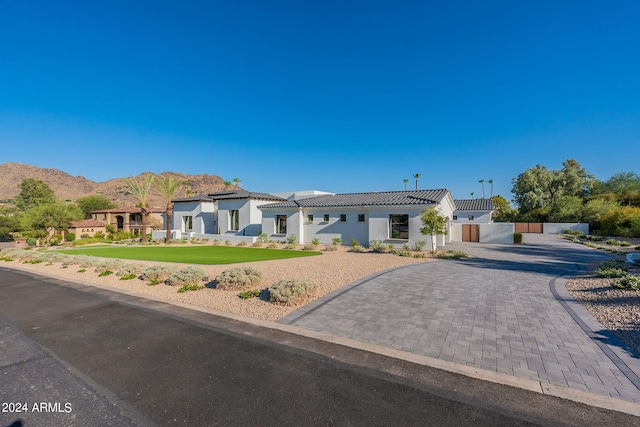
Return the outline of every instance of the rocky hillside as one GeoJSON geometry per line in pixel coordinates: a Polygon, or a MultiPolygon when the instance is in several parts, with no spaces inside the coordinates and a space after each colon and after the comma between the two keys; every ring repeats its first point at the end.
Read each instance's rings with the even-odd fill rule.
{"type": "MultiPolygon", "coordinates": [[[[2,163],[0,167],[0,201],[5,202],[15,197],[19,192],[18,186],[24,178],[31,178],[41,180],[48,184],[59,199],[72,200],[89,195],[96,194],[102,195],[113,201],[121,207],[135,206],[137,199],[130,194],[123,178],[115,178],[105,182],[95,182],[80,176],[72,176],[58,169],[42,168],[30,165],[14,163],[2,163]]],[[[221,177],[213,175],[190,175],[174,172],[164,172],[160,175],[170,175],[188,182],[190,194],[205,194],[209,192],[219,191],[225,188],[221,177]]],[[[149,205],[153,207],[164,207],[165,201],[153,188],[149,195],[149,205]]],[[[176,197],[187,196],[187,189],[184,189],[176,197]]]]}

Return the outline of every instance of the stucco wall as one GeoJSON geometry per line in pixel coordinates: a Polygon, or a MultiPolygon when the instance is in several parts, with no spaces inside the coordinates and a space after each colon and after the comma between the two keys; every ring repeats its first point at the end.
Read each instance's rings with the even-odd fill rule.
{"type": "Polygon", "coordinates": [[[457,215],[457,219],[453,222],[460,223],[474,223],[472,224],[481,223],[491,223],[491,216],[490,212],[484,211],[459,210],[458,210],[454,212],[454,215],[457,215]],[[472,215],[474,218],[472,221],[467,218],[472,215]]]}
{"type": "Polygon", "coordinates": [[[582,231],[585,235],[589,234],[589,224],[583,223],[543,223],[543,234],[556,234],[568,229],[575,231],[582,231]]]}
{"type": "Polygon", "coordinates": [[[490,243],[513,244],[513,234],[515,230],[515,225],[512,223],[494,223],[490,224],[479,224],[479,237],[480,243],[490,243]]]}
{"type": "Polygon", "coordinates": [[[172,223],[172,230],[180,230],[181,232],[185,232],[184,225],[184,221],[183,217],[188,216],[193,216],[193,222],[192,227],[194,233],[200,233],[205,234],[210,233],[212,234],[216,232],[215,227],[215,216],[214,211],[215,207],[213,202],[203,202],[195,201],[193,202],[182,202],[174,204],[172,223]]]}
{"type": "Polygon", "coordinates": [[[363,245],[368,245],[368,232],[367,219],[370,213],[365,209],[344,209],[314,208],[303,210],[302,218],[303,234],[303,241],[300,243],[310,243],[313,238],[318,238],[322,244],[331,244],[333,238],[341,238],[343,244],[350,245],[353,238],[363,245]],[[365,214],[365,222],[358,222],[358,214],[365,214]],[[340,214],[346,215],[346,222],[340,221],[340,214]],[[308,222],[308,215],[313,215],[313,222],[308,222]],[[329,215],[329,221],[324,222],[324,215],[329,215]]]}

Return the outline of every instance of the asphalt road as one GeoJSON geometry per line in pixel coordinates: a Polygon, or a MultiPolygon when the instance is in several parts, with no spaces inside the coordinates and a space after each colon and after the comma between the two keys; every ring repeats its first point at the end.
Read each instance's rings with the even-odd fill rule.
{"type": "Polygon", "coordinates": [[[490,383],[388,357],[166,304],[94,288],[0,268],[0,327],[4,326],[0,341],[0,403],[25,402],[29,407],[38,402],[48,403],[50,411],[0,412],[0,425],[172,425],[295,426],[532,425],[638,425],[639,418],[502,385],[490,383]]]}

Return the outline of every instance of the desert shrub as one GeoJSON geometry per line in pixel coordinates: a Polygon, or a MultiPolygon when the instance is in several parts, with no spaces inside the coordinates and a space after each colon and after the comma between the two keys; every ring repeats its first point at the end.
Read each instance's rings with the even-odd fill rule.
{"type": "Polygon", "coordinates": [[[338,246],[334,244],[330,245],[328,245],[325,247],[325,251],[336,251],[338,250],[338,246]]]}
{"type": "Polygon", "coordinates": [[[105,234],[103,232],[99,231],[95,233],[93,237],[97,239],[105,239],[105,234]]]}
{"type": "Polygon", "coordinates": [[[295,244],[297,239],[297,237],[295,234],[291,234],[287,236],[286,241],[289,245],[295,244]]]}
{"type": "Polygon", "coordinates": [[[132,274],[126,274],[121,276],[119,280],[130,280],[134,279],[138,277],[136,274],[130,273],[132,274]]]}
{"type": "Polygon", "coordinates": [[[175,268],[170,267],[162,265],[156,265],[145,268],[142,272],[141,275],[144,280],[150,281],[154,281],[159,283],[164,282],[175,272],[175,268]]]}
{"type": "Polygon", "coordinates": [[[99,258],[93,256],[87,255],[79,255],[81,256],[77,256],[78,260],[78,265],[82,268],[88,268],[97,266],[100,262],[101,262],[99,258]]]}
{"type": "Polygon", "coordinates": [[[605,269],[608,268],[615,268],[622,269],[626,271],[628,271],[628,266],[626,266],[624,260],[613,258],[608,260],[601,263],[600,262],[599,268],[605,269]]]}
{"type": "Polygon", "coordinates": [[[36,246],[37,242],[38,241],[34,238],[28,238],[27,241],[27,245],[31,247],[36,246]]]}
{"type": "Polygon", "coordinates": [[[116,273],[119,276],[133,275],[138,276],[145,270],[145,266],[141,264],[131,263],[127,263],[120,267],[116,273]]]}
{"type": "Polygon", "coordinates": [[[264,243],[260,241],[257,241],[253,243],[252,246],[255,247],[259,248],[264,246],[264,243]]]}
{"type": "Polygon", "coordinates": [[[100,273],[108,270],[112,271],[116,271],[122,268],[125,264],[125,262],[119,259],[107,259],[102,261],[95,265],[95,272],[100,273]]]}
{"type": "Polygon", "coordinates": [[[352,246],[350,250],[350,252],[359,253],[363,253],[368,252],[368,249],[361,245],[356,245],[358,246],[352,246]]]}
{"type": "Polygon", "coordinates": [[[204,289],[204,286],[195,284],[186,284],[179,288],[177,292],[179,293],[183,293],[189,291],[196,291],[202,289],[204,289]]]}
{"type": "Polygon", "coordinates": [[[257,240],[257,242],[266,243],[268,242],[268,235],[265,233],[259,233],[257,240]]]}
{"type": "Polygon", "coordinates": [[[413,255],[413,258],[427,258],[427,255],[423,253],[417,253],[413,255]]]}
{"type": "Polygon", "coordinates": [[[308,245],[304,245],[302,249],[303,250],[311,251],[316,249],[316,245],[310,244],[308,245]]]}
{"type": "Polygon", "coordinates": [[[419,252],[423,251],[426,245],[426,241],[420,240],[421,241],[417,241],[412,245],[411,250],[414,251],[419,252]]]}
{"type": "Polygon", "coordinates": [[[400,250],[394,249],[392,253],[398,256],[403,257],[411,257],[412,255],[410,251],[408,250],[403,250],[405,249],[400,250]]]}
{"type": "Polygon", "coordinates": [[[378,253],[388,252],[388,247],[384,244],[382,239],[381,238],[377,238],[370,242],[369,246],[372,251],[378,253]]]}
{"type": "Polygon", "coordinates": [[[247,241],[243,240],[238,243],[237,242],[237,246],[247,246],[247,241]]]}
{"type": "Polygon", "coordinates": [[[268,244],[267,248],[271,248],[271,249],[275,248],[279,248],[278,247],[277,243],[273,242],[272,242],[268,244]]]}
{"type": "Polygon", "coordinates": [[[463,251],[453,250],[446,250],[448,251],[436,253],[436,256],[441,259],[457,259],[468,258],[468,254],[463,251]]]}
{"type": "Polygon", "coordinates": [[[353,247],[357,247],[361,246],[360,242],[354,238],[352,238],[351,241],[351,246],[353,247]]]}
{"type": "Polygon", "coordinates": [[[70,232],[65,234],[65,240],[70,242],[74,241],[76,237],[75,233],[70,233],[70,232]]]}
{"type": "Polygon", "coordinates": [[[237,295],[242,299],[248,299],[260,296],[261,292],[260,290],[249,290],[247,291],[241,292],[237,295]]]}
{"type": "Polygon", "coordinates": [[[522,242],[522,237],[523,239],[522,233],[518,232],[514,232],[516,233],[513,233],[513,238],[514,244],[521,244],[522,242]]]}
{"type": "Polygon", "coordinates": [[[310,301],[316,295],[317,289],[317,285],[313,282],[309,280],[293,279],[285,279],[279,281],[271,286],[270,291],[270,301],[274,303],[289,306],[296,305],[310,301]]]}
{"type": "Polygon", "coordinates": [[[113,271],[109,270],[104,270],[100,272],[98,276],[100,277],[104,277],[113,274],[113,271]]]}
{"type": "Polygon", "coordinates": [[[173,286],[196,285],[204,279],[205,273],[201,268],[196,267],[192,266],[188,266],[172,274],[166,281],[167,284],[173,286]]]}
{"type": "Polygon", "coordinates": [[[290,244],[286,244],[283,249],[290,250],[294,250],[296,249],[296,245],[292,243],[288,243],[290,244]]]}
{"type": "Polygon", "coordinates": [[[640,290],[640,278],[629,274],[613,281],[611,284],[612,287],[620,289],[627,289],[636,291],[640,290]]]}
{"type": "Polygon", "coordinates": [[[318,246],[320,243],[320,242],[319,238],[314,238],[311,240],[311,244],[314,246],[318,246]]]}
{"type": "Polygon", "coordinates": [[[560,234],[570,235],[580,237],[584,237],[584,232],[580,230],[577,230],[565,229],[561,231],[560,234]]]}
{"type": "Polygon", "coordinates": [[[81,234],[80,238],[82,239],[86,239],[91,237],[88,234],[84,233],[85,234],[81,234]]]}
{"type": "Polygon", "coordinates": [[[627,247],[631,246],[631,243],[627,241],[620,241],[618,242],[619,246],[623,247],[627,247]]]}
{"type": "Polygon", "coordinates": [[[81,269],[80,269],[76,272],[79,273],[83,273],[87,271],[87,270],[83,268],[81,269]]]}
{"type": "Polygon", "coordinates": [[[615,239],[610,239],[605,242],[605,243],[609,245],[618,245],[618,241],[615,239]]]}
{"type": "Polygon", "coordinates": [[[251,267],[238,267],[230,269],[224,271],[216,277],[216,288],[224,290],[241,290],[257,284],[261,280],[262,276],[261,272],[251,267]]]}
{"type": "Polygon", "coordinates": [[[342,243],[342,239],[339,237],[337,237],[332,239],[332,244],[338,246],[336,245],[340,245],[342,243]]]}
{"type": "Polygon", "coordinates": [[[610,267],[606,268],[598,268],[594,273],[596,277],[605,278],[617,278],[622,277],[628,274],[626,270],[619,268],[610,267]]]}

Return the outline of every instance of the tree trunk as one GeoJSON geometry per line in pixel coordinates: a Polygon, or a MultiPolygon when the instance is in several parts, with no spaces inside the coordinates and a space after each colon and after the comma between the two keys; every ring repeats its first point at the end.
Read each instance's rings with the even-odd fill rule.
{"type": "Polygon", "coordinates": [[[166,213],[166,222],[167,220],[166,228],[166,232],[165,243],[168,243],[171,239],[172,219],[172,206],[169,202],[169,204],[167,204],[166,213]]]}
{"type": "Polygon", "coordinates": [[[142,224],[142,233],[141,242],[146,244],[147,240],[147,232],[146,234],[147,228],[147,218],[149,214],[147,210],[145,208],[141,208],[142,224]]]}

